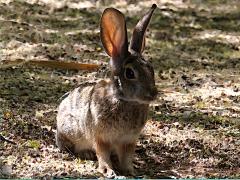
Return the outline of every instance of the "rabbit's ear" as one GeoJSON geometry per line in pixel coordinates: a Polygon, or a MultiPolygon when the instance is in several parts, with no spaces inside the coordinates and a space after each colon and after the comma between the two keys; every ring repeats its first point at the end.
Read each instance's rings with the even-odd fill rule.
{"type": "Polygon", "coordinates": [[[128,53],[128,44],[126,26],[124,15],[119,11],[113,8],[109,8],[105,9],[101,18],[100,31],[101,36],[101,40],[106,52],[110,56],[114,59],[118,59],[119,57],[124,58],[128,53]]]}
{"type": "Polygon", "coordinates": [[[157,6],[155,5],[157,4],[153,4],[151,8],[137,24],[134,29],[132,37],[130,44],[130,49],[141,54],[144,49],[145,45],[145,33],[148,25],[150,21],[152,15],[157,6]]]}

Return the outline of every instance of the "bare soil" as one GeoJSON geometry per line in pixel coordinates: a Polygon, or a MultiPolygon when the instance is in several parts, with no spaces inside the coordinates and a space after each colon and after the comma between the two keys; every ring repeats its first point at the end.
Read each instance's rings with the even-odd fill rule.
{"type": "Polygon", "coordinates": [[[104,8],[111,6],[118,8],[125,13],[127,22],[129,36],[137,21],[153,2],[157,3],[158,7],[152,19],[147,35],[146,48],[144,56],[152,62],[155,68],[156,82],[160,93],[158,99],[152,103],[148,121],[138,142],[134,164],[136,171],[136,178],[240,178],[240,73],[240,2],[236,0],[217,0],[211,1],[196,0],[128,1],[120,1],[113,4],[109,1],[78,1],[70,0],[66,1],[48,0],[0,0],[0,135],[13,142],[7,142],[0,138],[0,178],[94,178],[102,176],[96,172],[97,161],[85,161],[64,152],[60,152],[55,144],[56,118],[56,110],[62,96],[82,82],[96,80],[108,75],[108,58],[101,45],[99,35],[99,19],[104,8]],[[53,69],[27,65],[23,63],[19,65],[10,65],[6,63],[17,59],[32,60],[48,60],[71,61],[99,64],[101,68],[96,72],[53,69]]]}

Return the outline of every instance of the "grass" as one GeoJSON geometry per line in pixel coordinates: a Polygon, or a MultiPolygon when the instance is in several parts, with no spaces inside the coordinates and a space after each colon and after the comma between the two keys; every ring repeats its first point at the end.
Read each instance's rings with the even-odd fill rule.
{"type": "MultiPolygon", "coordinates": [[[[239,166],[238,160],[240,138],[239,133],[239,77],[239,49],[240,45],[239,10],[239,2],[234,0],[228,1],[205,1],[201,3],[197,1],[188,1],[176,5],[181,1],[158,2],[159,9],[154,14],[147,35],[144,56],[153,63],[156,76],[156,82],[161,93],[156,101],[152,104],[148,122],[138,143],[134,162],[137,174],[136,178],[239,178],[239,166]]],[[[95,178],[100,176],[96,171],[96,162],[90,161],[82,161],[68,153],[60,152],[55,145],[56,113],[60,97],[67,92],[78,86],[80,82],[103,78],[108,71],[104,66],[109,62],[100,42],[99,33],[99,20],[104,6],[81,9],[65,6],[53,9],[47,4],[29,3],[25,1],[14,0],[8,4],[0,3],[0,61],[18,59],[56,59],[103,64],[103,68],[96,72],[81,72],[56,69],[46,69],[37,67],[17,66],[0,70],[0,121],[1,135],[18,143],[14,146],[5,142],[0,143],[0,162],[0,177],[9,178],[42,178],[46,177],[63,178],[95,178]],[[4,172],[4,168],[10,168],[11,172],[4,172]]],[[[125,13],[128,27],[128,34],[131,35],[132,29],[138,20],[139,16],[145,12],[144,5],[137,2],[133,5],[143,10],[137,13],[133,8],[125,13]]],[[[128,5],[121,4],[119,8],[127,9],[128,5]]],[[[115,6],[110,4],[106,6],[115,6]]]]}

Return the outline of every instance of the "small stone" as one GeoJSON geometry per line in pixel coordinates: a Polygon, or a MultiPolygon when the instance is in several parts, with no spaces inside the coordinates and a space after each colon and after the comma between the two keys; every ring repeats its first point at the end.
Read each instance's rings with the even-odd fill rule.
{"type": "Polygon", "coordinates": [[[176,127],[179,127],[179,122],[175,122],[172,124],[176,127]]]}
{"type": "Polygon", "coordinates": [[[190,111],[184,111],[183,114],[183,118],[186,119],[190,118],[192,112],[190,111]]]}
{"type": "Polygon", "coordinates": [[[127,179],[126,176],[116,176],[115,179],[127,179]]]}
{"type": "Polygon", "coordinates": [[[1,169],[1,171],[3,175],[7,175],[8,176],[12,174],[13,170],[12,169],[12,165],[11,165],[5,164],[7,165],[3,165],[1,169]]]}

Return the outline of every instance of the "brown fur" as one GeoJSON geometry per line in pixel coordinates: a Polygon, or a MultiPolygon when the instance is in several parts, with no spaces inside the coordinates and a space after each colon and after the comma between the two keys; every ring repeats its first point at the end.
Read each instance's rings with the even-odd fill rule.
{"type": "MultiPolygon", "coordinates": [[[[88,158],[96,155],[99,163],[99,171],[109,178],[115,177],[116,175],[110,158],[111,154],[116,154],[119,162],[119,169],[122,174],[134,174],[132,162],[136,142],[139,135],[146,122],[147,118],[149,103],[156,98],[157,92],[155,85],[153,68],[149,62],[145,61],[141,55],[137,53],[126,53],[127,45],[126,30],[124,16],[117,10],[110,8],[103,14],[109,13],[105,19],[111,20],[108,15],[115,16],[114,21],[120,21],[115,24],[113,22],[103,23],[101,35],[103,39],[107,33],[108,37],[104,39],[103,43],[108,43],[109,40],[112,44],[105,45],[106,51],[111,55],[117,55],[122,52],[122,58],[118,57],[112,57],[113,61],[117,65],[111,64],[112,76],[110,80],[103,80],[93,83],[88,83],[82,84],[71,92],[60,104],[57,116],[57,126],[56,143],[61,150],[67,150],[72,153],[79,154],[88,158]],[[134,73],[134,77],[129,79],[126,75],[127,68],[134,73]],[[108,28],[114,31],[105,31],[106,26],[115,26],[116,24],[121,27],[108,28]],[[119,30],[124,32],[118,32],[118,37],[112,40],[114,32],[119,30]],[[122,46],[118,47],[118,42],[122,42],[122,46]]],[[[151,15],[153,10],[148,13],[151,15]]]]}
{"type": "Polygon", "coordinates": [[[96,152],[99,162],[99,171],[103,173],[105,168],[107,168],[107,175],[112,174],[112,165],[110,159],[111,152],[117,153],[120,163],[120,170],[124,173],[133,173],[132,160],[132,156],[134,152],[134,145],[146,121],[148,110],[148,105],[144,104],[139,104],[135,102],[128,102],[117,99],[111,92],[115,90],[110,90],[112,85],[110,82],[104,81],[103,80],[92,86],[88,86],[81,89],[76,89],[60,104],[59,111],[57,118],[57,143],[60,149],[67,150],[75,154],[80,154],[86,150],[93,150],[96,152]],[[83,112],[75,114],[74,108],[79,109],[86,109],[83,112]],[[87,98],[87,100],[79,106],[78,102],[87,98]],[[82,122],[79,128],[79,121],[82,122]],[[88,117],[86,119],[82,117],[88,117]]]}

